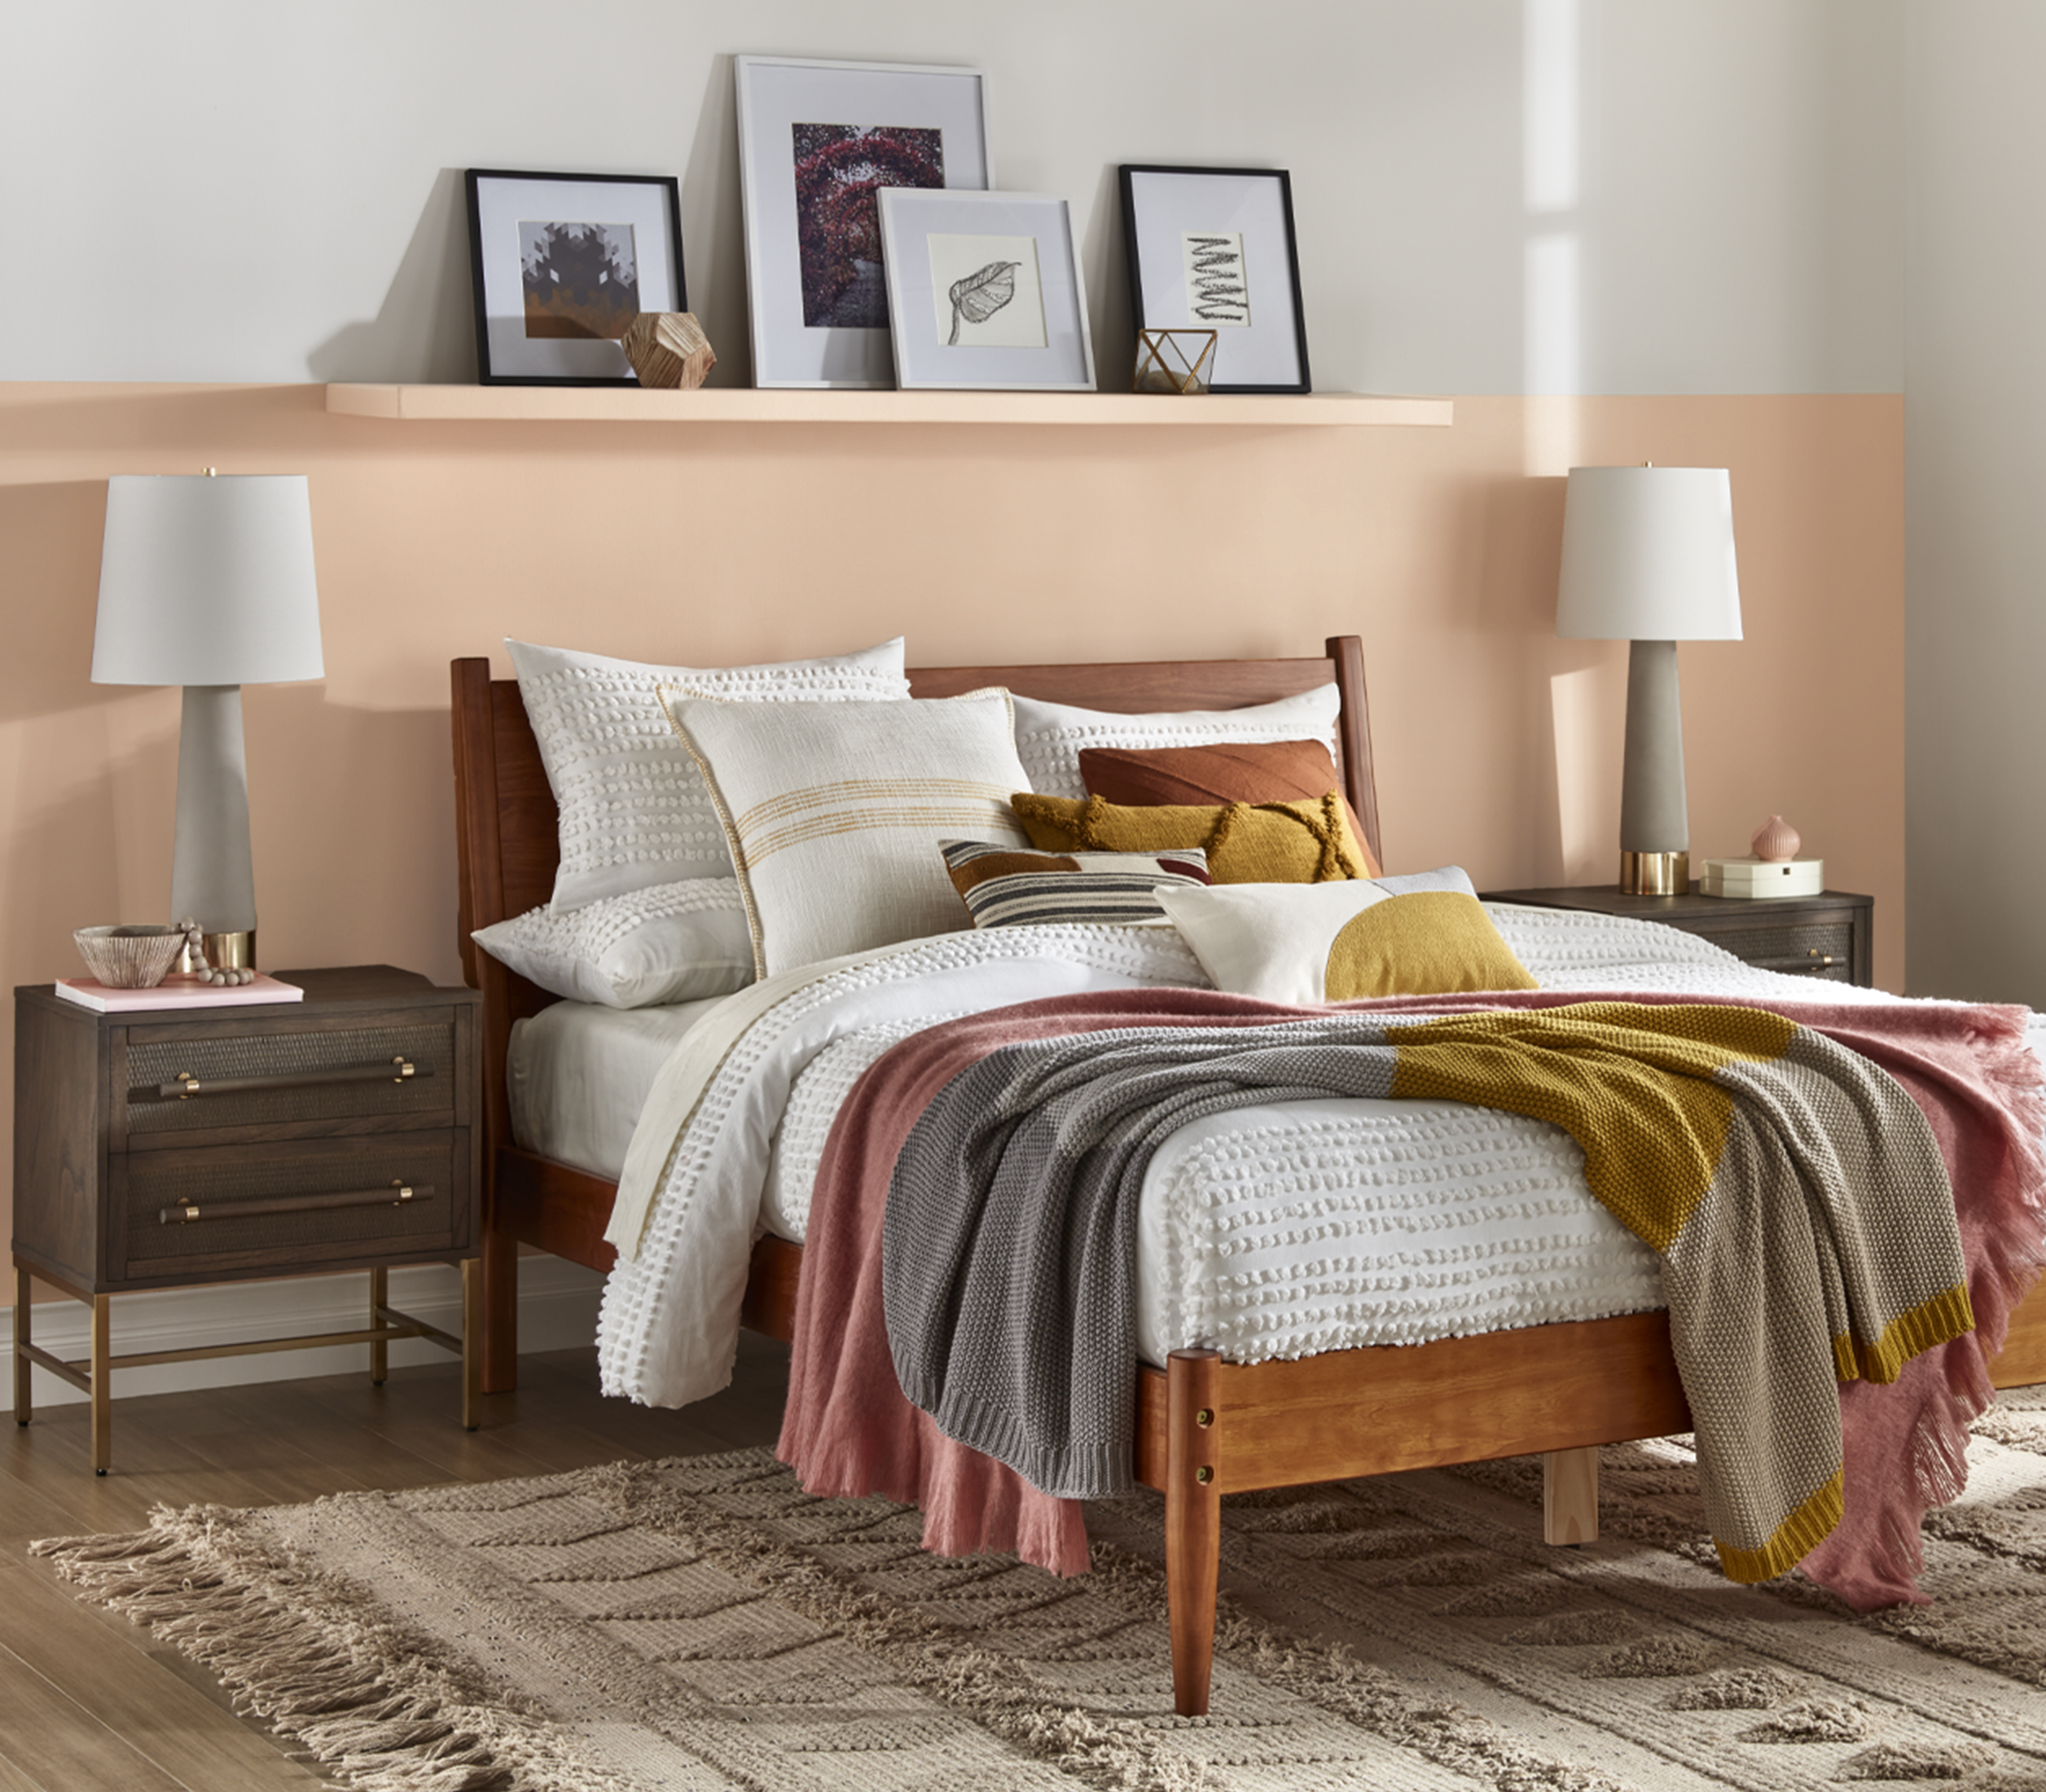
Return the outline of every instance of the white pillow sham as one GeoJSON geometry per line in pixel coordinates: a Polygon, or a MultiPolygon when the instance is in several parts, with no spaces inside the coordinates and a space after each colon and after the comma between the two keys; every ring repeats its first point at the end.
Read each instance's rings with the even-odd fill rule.
{"type": "Polygon", "coordinates": [[[550,906],[557,914],[643,888],[690,880],[732,876],[735,869],[699,772],[668,725],[656,693],[663,681],[684,680],[707,694],[752,701],[907,700],[903,641],[899,638],[857,652],[810,660],[705,670],[652,665],[507,639],[508,649],[559,811],[560,865],[550,906]]]}
{"type": "Polygon", "coordinates": [[[1027,847],[1027,838],[1008,804],[1024,774],[1015,751],[1009,693],[995,688],[943,700],[762,705],[705,698],[686,687],[662,686],[661,701],[703,773],[731,850],[751,927],[757,973],[763,977],[853,952],[966,928],[971,920],[947,874],[938,843],[963,836],[1027,847]]]}
{"type": "Polygon", "coordinates": [[[1083,800],[1088,794],[1080,773],[1078,755],[1086,748],[1144,749],[1227,742],[1257,742],[1308,739],[1328,742],[1340,759],[1334,733],[1341,708],[1339,688],[1333,683],[1289,697],[1234,709],[1133,714],[1106,712],[1015,696],[1016,749],[1030,779],[1029,788],[1041,795],[1083,800]]]}
{"type": "Polygon", "coordinates": [[[484,950],[517,973],[555,995],[617,1008],[634,1008],[723,995],[753,981],[754,955],[736,880],[718,877],[678,881],[598,900],[569,913],[557,915],[544,906],[476,931],[472,936],[484,950]]]}

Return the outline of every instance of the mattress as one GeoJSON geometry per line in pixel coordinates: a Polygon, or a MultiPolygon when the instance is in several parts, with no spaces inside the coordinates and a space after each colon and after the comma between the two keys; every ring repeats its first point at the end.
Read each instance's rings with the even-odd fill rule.
{"type": "MultiPolygon", "coordinates": [[[[1662,1306],[1658,1259],[1587,1192],[1580,1150],[1558,1127],[1521,1116],[1450,1103],[1329,1099],[1239,1109],[1183,1127],[1159,1149],[1145,1178],[1139,1214],[1138,1322],[1139,1352],[1154,1364],[1179,1346],[1208,1346],[1244,1364],[1368,1345],[1409,1343],[1554,1321],[1606,1317],[1662,1306]]],[[[510,1066],[514,1135],[524,1147],[616,1180],[646,1094],[672,1045],[716,1004],[626,1012],[563,1002],[514,1028],[510,1066]]],[[[1549,986],[1736,990],[1760,997],[1763,983],[1811,990],[1754,971],[1695,938],[1607,917],[1501,908],[1494,915],[1529,968],[1549,986]]],[[[804,1236],[816,1170],[836,1110],[862,1072],[893,1044],[951,1013],[936,1011],[847,1033],[817,1053],[795,1081],[773,1138],[760,1217],[766,1230],[799,1241],[804,1236]]]]}

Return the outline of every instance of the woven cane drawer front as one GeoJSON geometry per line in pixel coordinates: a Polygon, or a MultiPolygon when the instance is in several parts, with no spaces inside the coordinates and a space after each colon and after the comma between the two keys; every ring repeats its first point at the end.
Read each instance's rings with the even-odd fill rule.
{"type": "Polygon", "coordinates": [[[318,1030],[130,1043],[127,1057],[125,1124],[131,1135],[276,1123],[426,1115],[449,1111],[456,1102],[455,1025],[450,1012],[417,1021],[367,1029],[318,1030]],[[195,1092],[182,1097],[162,1091],[196,1084],[195,1092]],[[245,1082],[273,1084],[266,1087],[232,1087],[245,1082]]]}
{"type": "Polygon", "coordinates": [[[292,1268],[343,1258],[360,1258],[465,1247],[470,1240],[468,1132],[424,1131],[381,1139],[349,1140],[345,1149],[323,1141],[257,1149],[234,1147],[130,1154],[114,1168],[125,1241],[125,1276],[144,1277],[216,1266],[292,1268]]]}
{"type": "Polygon", "coordinates": [[[1709,936],[1748,963],[1761,968],[1835,981],[1851,982],[1853,975],[1854,929],[1851,919],[1831,920],[1716,931],[1709,936]]]}

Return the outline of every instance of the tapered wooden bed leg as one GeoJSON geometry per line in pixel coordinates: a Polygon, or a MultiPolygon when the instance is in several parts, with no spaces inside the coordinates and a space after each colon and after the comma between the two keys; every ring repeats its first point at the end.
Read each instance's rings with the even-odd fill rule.
{"type": "Polygon", "coordinates": [[[1167,1363],[1168,1459],[1166,1491],[1166,1559],[1175,1710],[1182,1716],[1205,1715],[1208,1711],[1214,1647],[1220,1538],[1218,1425],[1214,1391],[1220,1356],[1212,1349],[1172,1351],[1167,1363]]]}
{"type": "Polygon", "coordinates": [[[1598,1494],[1599,1450],[1596,1446],[1545,1453],[1543,1460],[1544,1540],[1550,1544],[1574,1544],[1595,1541],[1598,1535],[1598,1494]]]}
{"type": "Polygon", "coordinates": [[[482,1293],[481,1342],[482,1359],[481,1392],[501,1393],[516,1390],[517,1377],[518,1244],[511,1234],[485,1226],[481,1234],[482,1293]]]}

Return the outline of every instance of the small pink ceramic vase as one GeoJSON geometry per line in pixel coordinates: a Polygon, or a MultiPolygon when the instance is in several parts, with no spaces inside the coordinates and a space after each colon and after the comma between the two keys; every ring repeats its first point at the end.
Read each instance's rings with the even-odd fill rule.
{"type": "Polygon", "coordinates": [[[1802,843],[1799,833],[1779,815],[1772,815],[1752,837],[1751,847],[1755,858],[1768,863],[1794,860],[1802,843]]]}

